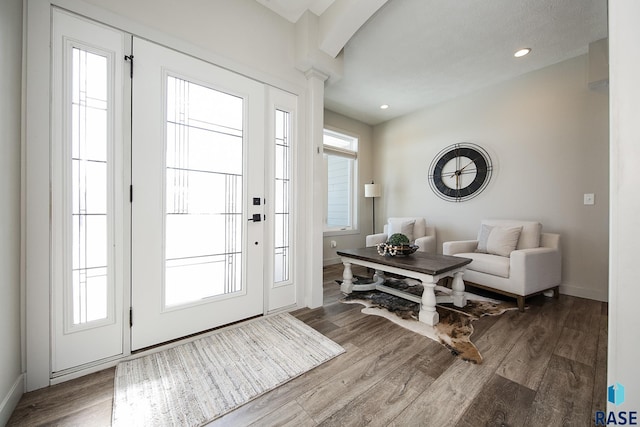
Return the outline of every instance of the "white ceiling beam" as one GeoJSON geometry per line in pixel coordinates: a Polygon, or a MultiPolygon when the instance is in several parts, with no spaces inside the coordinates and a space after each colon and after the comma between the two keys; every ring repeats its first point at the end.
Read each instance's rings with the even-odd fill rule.
{"type": "Polygon", "coordinates": [[[319,30],[319,17],[310,11],[306,11],[297,21],[295,27],[296,34],[295,41],[295,50],[296,68],[305,73],[310,69],[314,69],[328,75],[331,80],[336,81],[343,77],[343,56],[332,57],[318,48],[319,44],[318,36],[319,30]]]}
{"type": "Polygon", "coordinates": [[[319,21],[318,35],[319,49],[334,58],[337,57],[340,52],[349,40],[366,21],[389,0],[335,0],[321,15],[319,21]]]}

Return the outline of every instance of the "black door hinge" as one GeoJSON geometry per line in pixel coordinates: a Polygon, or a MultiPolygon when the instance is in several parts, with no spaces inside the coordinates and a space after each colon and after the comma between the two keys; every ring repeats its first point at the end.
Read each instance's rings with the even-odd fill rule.
{"type": "Polygon", "coordinates": [[[133,312],[132,308],[130,308],[129,317],[129,324],[131,328],[133,324],[133,312]]]}
{"type": "Polygon", "coordinates": [[[133,187],[134,186],[130,185],[130,202],[134,201],[133,200],[133,187]]]}
{"type": "Polygon", "coordinates": [[[132,55],[125,55],[124,58],[125,61],[129,61],[130,63],[130,78],[133,78],[133,62],[134,56],[132,55]]]}

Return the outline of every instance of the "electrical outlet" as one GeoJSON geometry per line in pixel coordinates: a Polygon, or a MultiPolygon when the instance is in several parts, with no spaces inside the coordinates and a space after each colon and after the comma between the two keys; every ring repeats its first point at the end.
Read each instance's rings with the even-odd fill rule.
{"type": "Polygon", "coordinates": [[[332,248],[336,248],[337,246],[337,242],[335,240],[331,240],[333,241],[330,241],[330,247],[332,248]]]}
{"type": "Polygon", "coordinates": [[[584,196],[584,205],[594,205],[595,203],[595,195],[592,193],[585,193],[584,196]]]}

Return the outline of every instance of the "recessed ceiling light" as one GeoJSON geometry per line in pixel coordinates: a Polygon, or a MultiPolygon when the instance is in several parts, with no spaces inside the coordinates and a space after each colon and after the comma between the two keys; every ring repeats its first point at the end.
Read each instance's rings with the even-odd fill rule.
{"type": "Polygon", "coordinates": [[[521,57],[522,57],[530,53],[532,49],[528,48],[523,48],[514,53],[514,56],[518,58],[521,57]]]}
{"type": "Polygon", "coordinates": [[[389,108],[389,105],[385,104],[384,104],[380,106],[381,107],[379,108],[384,110],[389,108]]]}

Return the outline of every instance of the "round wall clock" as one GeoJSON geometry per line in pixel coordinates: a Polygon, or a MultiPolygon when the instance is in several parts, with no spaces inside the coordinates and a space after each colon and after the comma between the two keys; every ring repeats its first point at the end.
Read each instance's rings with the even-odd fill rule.
{"type": "Polygon", "coordinates": [[[433,191],[444,200],[459,202],[471,199],[480,193],[487,185],[491,177],[492,169],[491,159],[486,151],[478,145],[470,143],[456,143],[445,148],[437,154],[430,165],[429,174],[429,183],[433,191]]]}

